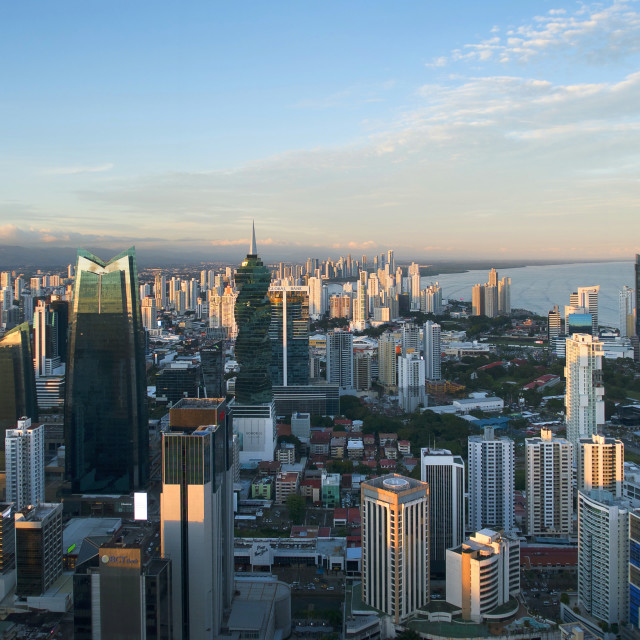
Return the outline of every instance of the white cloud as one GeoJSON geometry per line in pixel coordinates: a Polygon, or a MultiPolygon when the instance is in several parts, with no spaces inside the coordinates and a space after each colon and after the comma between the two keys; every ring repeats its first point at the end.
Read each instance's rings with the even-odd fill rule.
{"type": "MultiPolygon", "coordinates": [[[[604,8],[600,3],[581,6],[570,15],[563,9],[552,9],[545,15],[534,17],[532,21],[510,29],[505,37],[493,36],[477,43],[468,43],[453,51],[449,57],[453,61],[481,62],[496,61],[504,63],[515,61],[526,62],[538,57],[556,53],[596,64],[601,64],[621,59],[640,51],[640,13],[626,0],[616,0],[604,8]]],[[[441,56],[438,60],[446,61],[447,57],[441,56]]]]}
{"type": "Polygon", "coordinates": [[[48,175],[75,175],[89,173],[97,173],[109,171],[114,168],[114,163],[105,163],[105,164],[89,166],[81,166],[59,167],[46,169],[42,172],[48,175]]]}

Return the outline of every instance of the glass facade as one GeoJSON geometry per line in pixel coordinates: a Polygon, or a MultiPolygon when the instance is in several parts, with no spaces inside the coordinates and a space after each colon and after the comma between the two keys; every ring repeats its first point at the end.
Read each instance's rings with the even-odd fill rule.
{"type": "Polygon", "coordinates": [[[31,346],[29,323],[23,323],[6,333],[0,340],[0,429],[2,429],[0,450],[4,451],[6,429],[15,428],[18,419],[24,416],[30,417],[35,423],[38,419],[38,414],[33,356],[31,346]]]}
{"type": "Polygon", "coordinates": [[[305,291],[292,291],[283,289],[268,291],[271,305],[271,321],[269,331],[269,337],[271,341],[271,354],[270,377],[273,385],[307,385],[309,380],[309,305],[308,296],[305,291]],[[284,381],[285,365],[285,353],[287,379],[284,381]]]}
{"type": "Polygon", "coordinates": [[[144,341],[138,292],[135,252],[133,247],[107,262],[79,249],[73,302],[71,307],[65,414],[66,471],[73,493],[128,493],[145,485],[148,474],[148,432],[146,402],[146,377],[144,357],[144,341]]]}
{"type": "Polygon", "coordinates": [[[236,401],[241,404],[248,405],[272,402],[272,388],[268,370],[271,362],[271,344],[269,338],[269,328],[271,320],[270,300],[267,294],[271,278],[271,274],[256,254],[248,254],[236,273],[236,281],[239,291],[235,306],[235,318],[239,330],[235,345],[235,356],[240,368],[235,387],[236,401]]]}
{"type": "Polygon", "coordinates": [[[217,341],[209,346],[200,350],[202,381],[204,388],[204,397],[211,398],[224,398],[226,394],[226,387],[224,377],[224,366],[225,362],[224,343],[221,341],[217,341]]]}

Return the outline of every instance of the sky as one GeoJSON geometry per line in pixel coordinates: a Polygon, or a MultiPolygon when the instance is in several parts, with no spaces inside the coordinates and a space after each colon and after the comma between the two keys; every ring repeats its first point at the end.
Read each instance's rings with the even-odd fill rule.
{"type": "Polygon", "coordinates": [[[270,261],[379,252],[394,248],[397,256],[422,262],[479,258],[556,260],[627,259],[640,250],[640,2],[633,0],[592,3],[555,0],[454,1],[247,2],[136,0],[33,0],[0,5],[0,246],[79,246],[117,251],[128,246],[218,260],[246,254],[253,219],[261,255],[270,261]]]}

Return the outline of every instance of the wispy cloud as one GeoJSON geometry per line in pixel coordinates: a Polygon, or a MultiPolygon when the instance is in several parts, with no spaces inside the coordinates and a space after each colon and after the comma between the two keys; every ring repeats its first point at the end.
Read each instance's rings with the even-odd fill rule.
{"type": "Polygon", "coordinates": [[[46,169],[42,172],[47,175],[74,175],[90,173],[96,173],[107,172],[114,168],[114,163],[105,163],[100,165],[79,166],[59,167],[46,169]]]}
{"type": "MultiPolygon", "coordinates": [[[[432,67],[442,67],[451,62],[527,62],[537,57],[560,53],[565,56],[596,64],[602,64],[622,59],[640,51],[640,14],[627,0],[617,0],[605,8],[600,3],[580,5],[572,14],[563,9],[552,9],[545,15],[535,16],[530,22],[508,29],[503,36],[495,35],[479,42],[466,44],[454,50],[447,56],[440,56],[426,65],[432,67]]],[[[492,30],[493,35],[499,30],[492,30]]]]}

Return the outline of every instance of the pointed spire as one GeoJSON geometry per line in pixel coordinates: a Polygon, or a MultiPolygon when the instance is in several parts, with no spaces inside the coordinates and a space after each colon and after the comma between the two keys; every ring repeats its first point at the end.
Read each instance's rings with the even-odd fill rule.
{"type": "Polygon", "coordinates": [[[257,255],[257,250],[255,232],[255,221],[252,221],[252,237],[250,246],[249,255],[257,255]]]}

